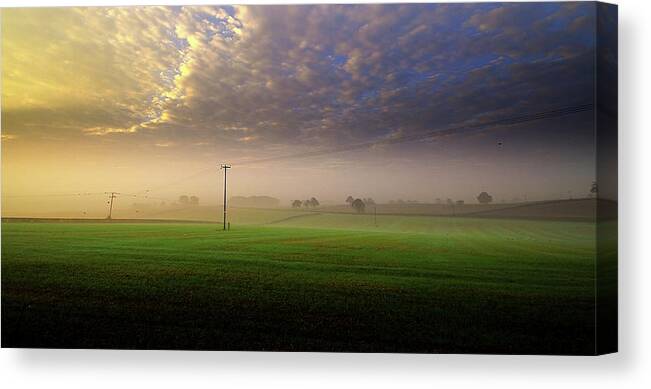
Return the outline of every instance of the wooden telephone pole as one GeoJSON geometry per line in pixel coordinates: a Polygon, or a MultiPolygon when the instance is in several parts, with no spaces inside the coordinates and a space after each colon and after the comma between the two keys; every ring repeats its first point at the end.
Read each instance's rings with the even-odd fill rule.
{"type": "Polygon", "coordinates": [[[107,218],[107,220],[111,220],[112,218],[112,210],[114,199],[118,196],[115,196],[121,193],[115,192],[106,192],[104,193],[109,195],[109,212],[107,218]]]}
{"type": "Polygon", "coordinates": [[[220,170],[224,170],[224,184],[223,205],[223,231],[227,230],[227,169],[231,169],[231,165],[225,164],[221,164],[220,166],[220,170]]]}

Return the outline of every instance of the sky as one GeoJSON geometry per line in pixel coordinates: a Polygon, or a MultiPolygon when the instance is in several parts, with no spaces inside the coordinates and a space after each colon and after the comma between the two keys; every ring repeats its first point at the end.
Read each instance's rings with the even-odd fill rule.
{"type": "Polygon", "coordinates": [[[440,197],[474,201],[480,191],[487,191],[499,201],[585,197],[595,179],[593,113],[589,111],[509,125],[461,130],[464,126],[592,103],[594,96],[595,11],[593,3],[510,3],[366,5],[133,7],[2,9],[2,177],[3,213],[60,207],[64,194],[115,191],[173,200],[181,194],[196,194],[206,203],[221,203],[222,177],[217,165],[231,162],[229,195],[271,195],[286,201],[314,196],[327,202],[342,202],[349,195],[387,201],[400,198],[431,202],[440,197]]]}

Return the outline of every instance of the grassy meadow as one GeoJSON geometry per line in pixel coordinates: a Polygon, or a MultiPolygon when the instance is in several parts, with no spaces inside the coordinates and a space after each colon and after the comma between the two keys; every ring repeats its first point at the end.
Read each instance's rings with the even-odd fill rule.
{"type": "Polygon", "coordinates": [[[220,225],[204,223],[10,222],[2,223],[2,347],[27,347],[327,351],[396,352],[594,354],[594,283],[595,227],[594,223],[379,215],[376,224],[372,215],[328,214],[282,211],[250,211],[248,224],[234,224],[229,232],[219,231],[220,225]]]}

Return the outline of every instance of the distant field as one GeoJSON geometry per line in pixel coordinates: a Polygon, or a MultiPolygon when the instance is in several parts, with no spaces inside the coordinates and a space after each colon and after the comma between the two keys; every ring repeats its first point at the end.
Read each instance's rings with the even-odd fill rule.
{"type": "MultiPolygon", "coordinates": [[[[595,219],[597,203],[596,199],[577,199],[505,204],[501,203],[489,204],[466,204],[462,205],[430,204],[421,203],[415,204],[381,204],[367,207],[365,215],[371,218],[374,214],[383,215],[406,216],[446,216],[453,217],[458,216],[484,218],[528,219],[541,220],[591,221],[595,219]]],[[[298,215],[318,213],[353,214],[357,213],[353,208],[347,205],[337,205],[314,208],[307,208],[296,209],[284,208],[262,209],[234,207],[229,208],[229,219],[235,224],[260,224],[298,215]]],[[[116,211],[116,217],[191,220],[210,220],[217,221],[222,219],[222,208],[213,206],[190,207],[162,210],[142,210],[138,212],[131,210],[116,211]]],[[[616,203],[603,202],[599,205],[604,209],[610,209],[616,203]]]]}
{"type": "Polygon", "coordinates": [[[248,220],[257,219],[258,225],[233,224],[231,232],[218,231],[219,226],[210,224],[124,223],[2,223],[2,347],[72,347],[186,349],[417,352],[565,353],[591,355],[594,351],[594,279],[595,227],[592,223],[461,218],[416,217],[380,215],[377,228],[369,215],[306,214],[289,211],[285,214],[251,213],[248,220]]]}
{"type": "MultiPolygon", "coordinates": [[[[160,209],[155,208],[151,209],[116,209],[113,213],[114,220],[131,220],[144,219],[148,220],[197,221],[219,222],[223,221],[223,208],[215,206],[187,206],[183,207],[172,207],[160,209]]],[[[288,208],[261,209],[257,208],[239,208],[229,207],[228,214],[228,220],[233,224],[265,224],[292,216],[311,213],[307,210],[295,210],[288,208]]],[[[57,212],[50,215],[45,219],[66,219],[93,220],[101,220],[106,218],[106,213],[96,213],[89,215],[84,215],[77,212],[57,212]]],[[[3,214],[3,218],[16,219],[26,218],[37,220],[41,218],[21,215],[9,215],[3,214]]]]}
{"type": "MultiPolygon", "coordinates": [[[[379,204],[375,206],[367,206],[366,214],[414,215],[429,216],[456,216],[490,218],[506,218],[550,220],[591,221],[595,219],[597,203],[597,199],[585,198],[585,199],[541,201],[536,201],[517,203],[498,203],[482,204],[472,203],[460,205],[414,203],[396,204],[379,204]]],[[[356,213],[352,207],[345,205],[320,207],[320,212],[345,213],[356,213]]],[[[599,204],[602,209],[611,215],[613,208],[616,210],[616,203],[602,200],[599,204]]]]}
{"type": "MultiPolygon", "coordinates": [[[[160,219],[198,220],[209,221],[223,221],[223,208],[214,206],[191,206],[185,208],[165,210],[153,210],[136,214],[132,211],[118,211],[115,217],[136,217],[160,219]]],[[[307,211],[298,210],[294,210],[287,208],[275,208],[267,209],[230,207],[228,211],[228,219],[233,225],[244,224],[263,224],[268,223],[297,215],[308,213],[307,211]]]]}
{"type": "MultiPolygon", "coordinates": [[[[594,221],[597,209],[597,199],[575,199],[506,204],[502,203],[453,205],[420,203],[416,204],[379,204],[375,206],[368,206],[364,215],[371,217],[376,213],[380,215],[407,216],[434,216],[542,220],[585,221],[594,221]]],[[[221,221],[223,217],[223,210],[221,206],[200,205],[200,206],[129,207],[115,209],[112,216],[116,219],[135,219],[189,221],[221,221]]],[[[260,224],[271,223],[287,218],[317,213],[324,214],[358,214],[353,208],[347,205],[313,207],[296,209],[285,207],[263,209],[259,208],[228,207],[228,219],[233,224],[260,224]]],[[[78,211],[68,211],[60,210],[49,215],[52,218],[65,218],[102,219],[106,217],[105,211],[84,214],[78,211]]],[[[604,200],[599,203],[601,216],[609,217],[616,215],[616,203],[604,200]]],[[[4,213],[4,217],[18,217],[31,215],[4,213]]]]}

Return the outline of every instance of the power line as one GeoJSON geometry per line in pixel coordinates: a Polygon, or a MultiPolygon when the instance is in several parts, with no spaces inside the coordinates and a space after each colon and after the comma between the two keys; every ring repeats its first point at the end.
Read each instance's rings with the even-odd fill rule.
{"type": "MultiPolygon", "coordinates": [[[[2,194],[2,197],[9,198],[20,198],[43,197],[71,197],[90,196],[105,195],[111,192],[97,192],[93,193],[85,192],[83,193],[66,193],[44,194],[35,194],[13,195],[8,195],[2,194]]],[[[166,198],[157,197],[148,195],[144,195],[125,193],[121,193],[115,192],[123,196],[138,198],[163,201],[174,201],[174,200],[166,198]]]]}
{"type": "Polygon", "coordinates": [[[395,144],[426,139],[437,138],[472,131],[479,131],[492,127],[512,125],[541,120],[565,116],[573,114],[592,110],[594,104],[584,104],[584,105],[565,107],[557,109],[535,113],[504,118],[484,122],[461,125],[440,130],[434,130],[375,141],[358,143],[350,145],[337,147],[321,150],[298,153],[281,156],[265,158],[233,164],[239,166],[245,166],[267,162],[272,162],[289,159],[311,157],[356,150],[380,145],[395,144]]]}
{"type": "MultiPolygon", "coordinates": [[[[110,220],[112,219],[112,210],[114,202],[114,201],[118,196],[140,198],[150,198],[152,197],[138,195],[136,194],[132,194],[116,192],[104,192],[104,194],[109,195],[109,211],[107,219],[110,220]]],[[[157,198],[153,198],[151,199],[155,199],[157,198]]],[[[167,201],[169,200],[164,200],[167,201]]]]}
{"type": "Polygon", "coordinates": [[[103,195],[107,192],[101,192],[93,193],[83,192],[81,193],[65,193],[43,194],[35,194],[13,195],[8,195],[2,194],[2,197],[9,198],[37,197],[71,197],[84,196],[103,195]]]}
{"type": "MultiPolygon", "coordinates": [[[[582,112],[593,110],[593,103],[580,105],[562,107],[555,109],[533,113],[514,116],[476,123],[472,123],[450,127],[440,130],[431,130],[410,135],[406,135],[397,137],[330,148],[322,150],[310,151],[233,163],[236,166],[248,166],[261,163],[326,155],[383,145],[395,144],[426,139],[430,139],[443,137],[471,131],[478,131],[485,130],[492,127],[512,125],[541,120],[560,117],[582,112]]],[[[192,175],[146,190],[144,192],[156,191],[162,188],[174,186],[179,183],[187,181],[212,171],[213,167],[212,166],[201,169],[192,175]]]]}
{"type": "MultiPolygon", "coordinates": [[[[172,199],[159,197],[155,196],[151,196],[147,194],[141,195],[137,194],[133,194],[123,193],[122,195],[136,198],[140,198],[144,199],[162,201],[167,201],[171,202],[176,201],[172,199]]],[[[145,191],[149,193],[149,190],[145,191]]]]}
{"type": "Polygon", "coordinates": [[[195,173],[189,176],[183,177],[166,183],[161,185],[155,186],[151,188],[142,191],[143,193],[147,193],[155,191],[159,191],[161,189],[173,186],[178,184],[198,177],[209,172],[213,171],[214,165],[199,170],[195,173]]]}
{"type": "MultiPolygon", "coordinates": [[[[570,106],[534,113],[519,115],[493,120],[449,127],[441,130],[433,130],[374,141],[365,142],[313,151],[297,153],[280,156],[256,159],[233,164],[237,166],[245,166],[267,162],[327,155],[366,148],[381,145],[395,144],[426,139],[433,139],[473,131],[479,131],[486,130],[492,127],[506,126],[547,119],[560,117],[592,110],[594,104],[584,104],[582,105],[570,106]]],[[[173,186],[200,176],[213,170],[215,165],[198,170],[191,175],[142,191],[143,194],[130,194],[114,192],[101,192],[97,193],[87,192],[47,194],[13,195],[2,194],[2,198],[73,196],[86,196],[110,194],[167,201],[173,200],[150,196],[148,193],[164,188],[173,186]]],[[[226,197],[226,169],[231,168],[231,165],[222,164],[225,176],[224,195],[226,197]]],[[[226,208],[224,214],[224,225],[226,222],[226,208]]],[[[224,207],[226,207],[226,198],[224,198],[224,207]]]]}

